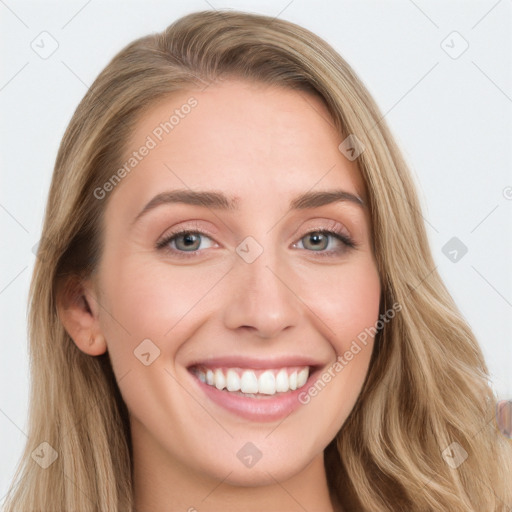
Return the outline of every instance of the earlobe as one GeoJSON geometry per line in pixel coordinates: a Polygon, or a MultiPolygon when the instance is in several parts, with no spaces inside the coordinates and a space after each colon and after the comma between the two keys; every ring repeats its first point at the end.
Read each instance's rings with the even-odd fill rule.
{"type": "Polygon", "coordinates": [[[88,354],[93,356],[100,355],[106,352],[107,348],[106,340],[103,335],[100,333],[96,335],[91,335],[89,339],[88,346],[84,349],[77,343],[78,348],[80,348],[84,352],[88,354]]]}
{"type": "Polygon", "coordinates": [[[94,356],[103,354],[107,349],[106,341],[101,331],[98,312],[97,304],[94,297],[94,293],[90,290],[86,289],[86,284],[76,278],[71,278],[59,288],[57,295],[57,309],[59,318],[63,326],[78,348],[86,354],[94,356]]]}

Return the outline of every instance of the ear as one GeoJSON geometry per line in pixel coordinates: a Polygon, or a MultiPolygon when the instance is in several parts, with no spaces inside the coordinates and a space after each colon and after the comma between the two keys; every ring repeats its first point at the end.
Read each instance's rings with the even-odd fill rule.
{"type": "Polygon", "coordinates": [[[79,279],[78,277],[71,277],[61,284],[57,293],[57,309],[59,318],[65,329],[79,349],[85,353],[92,356],[100,355],[106,352],[107,348],[106,340],[101,331],[99,320],[99,305],[93,285],[92,281],[79,279]]]}

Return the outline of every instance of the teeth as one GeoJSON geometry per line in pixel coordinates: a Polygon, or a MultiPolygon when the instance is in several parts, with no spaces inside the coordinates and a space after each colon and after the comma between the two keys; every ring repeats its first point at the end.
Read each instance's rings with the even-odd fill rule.
{"type": "Polygon", "coordinates": [[[275,377],[271,370],[267,370],[261,374],[258,380],[258,387],[259,393],[264,394],[271,395],[275,394],[276,390],[275,381],[275,377]]]}
{"type": "Polygon", "coordinates": [[[306,368],[299,371],[297,377],[297,388],[303,387],[308,378],[309,374],[309,370],[310,369],[306,368]]]}
{"type": "Polygon", "coordinates": [[[288,375],[285,369],[281,369],[277,374],[275,383],[277,392],[287,392],[289,389],[289,380],[288,375]]]}
{"type": "Polygon", "coordinates": [[[218,368],[215,372],[214,376],[215,382],[215,387],[220,390],[222,390],[226,385],[225,377],[224,376],[223,372],[219,369],[218,368]]]}
{"type": "Polygon", "coordinates": [[[244,371],[241,378],[241,391],[244,393],[258,393],[258,380],[254,372],[250,371],[244,371]]]}
{"type": "Polygon", "coordinates": [[[309,367],[302,368],[287,368],[263,370],[242,370],[239,368],[219,369],[221,368],[214,369],[195,368],[194,372],[201,381],[220,390],[226,389],[229,392],[239,392],[255,398],[257,394],[264,395],[272,395],[295,390],[304,386],[308,379],[309,375],[309,367]]]}
{"type": "Polygon", "coordinates": [[[289,385],[291,390],[296,390],[297,388],[297,373],[295,370],[289,377],[289,385]]]}
{"type": "Polygon", "coordinates": [[[241,380],[237,373],[234,370],[230,369],[227,373],[227,387],[228,391],[239,391],[241,388],[241,380]]]}

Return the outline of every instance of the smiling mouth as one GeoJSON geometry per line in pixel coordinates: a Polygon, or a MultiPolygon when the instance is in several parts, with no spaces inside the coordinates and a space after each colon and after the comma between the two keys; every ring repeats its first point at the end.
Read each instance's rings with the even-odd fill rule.
{"type": "Polygon", "coordinates": [[[304,366],[284,367],[272,369],[246,369],[238,367],[208,367],[200,365],[194,365],[188,369],[193,374],[202,382],[220,391],[252,398],[267,398],[284,394],[301,388],[305,385],[312,370],[311,366],[304,366]]]}

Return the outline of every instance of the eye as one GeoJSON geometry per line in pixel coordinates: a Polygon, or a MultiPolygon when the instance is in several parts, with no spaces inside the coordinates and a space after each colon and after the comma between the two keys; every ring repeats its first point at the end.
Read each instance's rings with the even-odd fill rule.
{"type": "MultiPolygon", "coordinates": [[[[180,257],[190,257],[196,255],[200,245],[201,245],[201,239],[204,238],[212,240],[207,234],[201,231],[186,229],[184,229],[171,233],[163,239],[157,243],[156,248],[160,250],[166,250],[178,255],[180,257]]],[[[211,247],[211,245],[203,248],[204,249],[211,247]]]]}
{"type": "Polygon", "coordinates": [[[320,256],[337,256],[347,251],[348,249],[357,247],[352,239],[340,230],[333,230],[319,229],[321,230],[310,231],[300,239],[300,242],[304,248],[312,252],[319,253],[320,256]]]}

